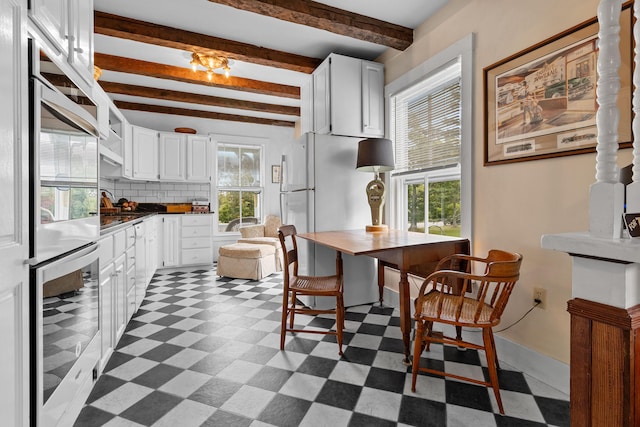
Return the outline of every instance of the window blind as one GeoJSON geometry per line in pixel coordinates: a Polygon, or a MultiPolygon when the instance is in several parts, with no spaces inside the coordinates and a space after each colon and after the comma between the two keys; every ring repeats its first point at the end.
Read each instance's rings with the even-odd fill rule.
{"type": "Polygon", "coordinates": [[[392,175],[442,168],[460,163],[461,147],[461,70],[459,60],[428,76],[421,82],[393,96],[391,100],[393,123],[392,135],[395,143],[395,168],[392,175]]]}

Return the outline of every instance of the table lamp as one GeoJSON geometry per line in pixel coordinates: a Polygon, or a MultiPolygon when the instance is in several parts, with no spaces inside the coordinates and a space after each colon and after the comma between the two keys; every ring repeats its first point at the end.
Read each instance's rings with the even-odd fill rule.
{"type": "Polygon", "coordinates": [[[387,231],[389,226],[381,224],[382,212],[385,200],[385,186],[383,181],[379,178],[379,173],[394,170],[394,161],[392,141],[384,138],[369,138],[359,142],[358,149],[356,170],[366,172],[374,172],[374,179],[367,184],[366,191],[368,202],[371,208],[372,224],[365,227],[367,232],[387,231]]]}

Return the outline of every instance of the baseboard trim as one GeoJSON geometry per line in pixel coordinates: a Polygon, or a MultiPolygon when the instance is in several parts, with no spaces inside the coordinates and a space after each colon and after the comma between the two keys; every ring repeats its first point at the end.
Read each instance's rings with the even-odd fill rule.
{"type": "MultiPolygon", "coordinates": [[[[562,362],[498,335],[495,338],[497,350],[500,360],[520,371],[568,395],[570,388],[570,368],[568,364],[562,362]]],[[[384,290],[384,304],[398,308],[399,306],[399,294],[393,290],[386,288],[384,290]]],[[[481,339],[480,334],[477,334],[479,339],[481,339]]],[[[413,307],[413,303],[409,305],[413,307]]]]}

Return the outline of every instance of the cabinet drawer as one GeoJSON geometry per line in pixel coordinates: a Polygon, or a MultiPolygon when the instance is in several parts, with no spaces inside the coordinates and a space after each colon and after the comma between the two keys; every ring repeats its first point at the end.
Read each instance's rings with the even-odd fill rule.
{"type": "Polygon", "coordinates": [[[188,227],[182,227],[182,238],[197,237],[211,237],[211,226],[190,226],[188,227]]]}
{"type": "Polygon", "coordinates": [[[100,262],[100,268],[103,268],[113,260],[114,256],[114,245],[113,236],[107,236],[99,240],[98,254],[100,262]]]}
{"type": "Polygon", "coordinates": [[[136,279],[135,268],[135,264],[130,266],[127,270],[126,276],[127,284],[127,290],[135,289],[136,279]]]}
{"type": "Polygon", "coordinates": [[[135,228],[136,227],[132,226],[130,227],[129,227],[125,230],[126,234],[126,247],[128,248],[134,245],[136,237],[136,233],[135,228]]]}
{"type": "Polygon", "coordinates": [[[127,321],[131,319],[136,310],[136,298],[135,300],[136,290],[134,286],[128,293],[127,296],[127,310],[126,314],[127,318],[127,321]]]}
{"type": "Polygon", "coordinates": [[[182,252],[182,265],[199,264],[208,264],[213,262],[212,250],[209,247],[204,249],[184,249],[182,252]]]}
{"type": "Polygon", "coordinates": [[[126,251],[127,265],[127,269],[131,268],[131,267],[135,266],[135,247],[131,247],[126,251]]]}
{"type": "Polygon", "coordinates": [[[186,238],[182,240],[182,249],[208,248],[212,248],[212,241],[210,237],[193,237],[191,238],[186,238]]]}
{"type": "Polygon", "coordinates": [[[182,216],[182,226],[207,226],[211,225],[211,215],[201,214],[199,215],[195,214],[193,215],[186,215],[182,216]]]}
{"type": "Polygon", "coordinates": [[[122,254],[125,252],[126,248],[129,245],[126,245],[126,234],[125,230],[123,230],[118,232],[113,235],[114,241],[114,253],[117,254],[122,254]]]}

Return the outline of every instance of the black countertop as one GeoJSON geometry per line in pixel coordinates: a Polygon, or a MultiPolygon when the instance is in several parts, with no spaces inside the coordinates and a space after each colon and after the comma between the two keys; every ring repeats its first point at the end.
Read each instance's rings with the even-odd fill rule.
{"type": "Polygon", "coordinates": [[[100,228],[101,234],[106,234],[136,223],[141,221],[145,218],[158,214],[155,212],[130,212],[128,213],[106,214],[100,214],[100,228]]]}

